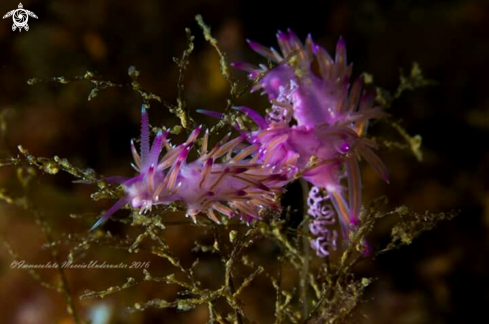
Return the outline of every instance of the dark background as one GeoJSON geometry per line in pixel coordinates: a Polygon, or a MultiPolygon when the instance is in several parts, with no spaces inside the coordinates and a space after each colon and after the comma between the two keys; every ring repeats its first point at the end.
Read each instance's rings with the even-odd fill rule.
{"type": "MultiPolygon", "coordinates": [[[[459,216],[424,234],[409,246],[379,257],[364,271],[376,280],[367,290],[367,302],[361,305],[359,321],[367,323],[470,323],[484,321],[486,304],[489,300],[488,271],[489,188],[488,184],[489,140],[488,58],[489,50],[489,1],[300,1],[296,2],[236,1],[62,1],[24,1],[24,8],[33,11],[40,19],[29,18],[29,32],[11,32],[12,18],[0,20],[0,111],[2,122],[1,157],[17,155],[16,145],[21,144],[36,156],[61,156],[82,167],[89,167],[105,175],[131,175],[129,140],[138,136],[141,97],[128,89],[107,89],[91,101],[87,101],[90,83],[81,82],[64,85],[45,83],[27,86],[29,77],[81,76],[88,70],[116,82],[129,82],[126,69],[133,64],[141,72],[140,83],[169,102],[175,102],[178,70],[171,57],[182,55],[186,42],[184,28],[189,27],[196,38],[185,81],[187,103],[195,119],[211,124],[193,111],[199,108],[223,110],[228,93],[227,83],[220,77],[218,56],[205,40],[193,17],[201,13],[230,59],[259,62],[259,57],[247,48],[246,38],[274,47],[276,30],[291,28],[303,39],[310,33],[316,41],[333,53],[336,40],[341,35],[346,39],[349,61],[354,63],[354,76],[367,71],[378,85],[393,91],[398,85],[400,68],[408,73],[413,62],[418,62],[426,78],[437,81],[437,85],[405,93],[388,111],[409,133],[422,135],[424,159],[420,164],[408,150],[383,149],[379,153],[391,172],[391,185],[383,184],[369,168],[364,168],[364,200],[386,194],[392,207],[403,205],[420,212],[460,210],[459,216]]],[[[0,247],[0,323],[71,323],[64,312],[63,299],[45,290],[22,271],[10,269],[11,256],[0,247]]],[[[99,211],[109,206],[112,201],[92,202],[88,196],[94,188],[71,183],[72,178],[64,174],[53,176],[41,175],[33,198],[48,214],[55,227],[67,231],[74,223],[66,216],[70,213],[90,214],[76,225],[88,228],[99,211]]],[[[0,238],[9,242],[15,250],[27,260],[37,260],[43,239],[32,219],[17,209],[0,204],[0,238]]],[[[162,313],[170,321],[206,322],[197,311],[187,316],[169,311],[152,314],[153,318],[135,314],[119,322],[161,322],[162,313]]],[[[160,104],[153,104],[149,114],[153,125],[173,125],[178,121],[160,104]]],[[[75,285],[75,295],[90,286],[90,280],[104,284],[106,271],[92,275],[69,274],[75,285]]],[[[0,185],[16,194],[20,194],[14,168],[1,168],[0,185]]],[[[390,222],[382,222],[373,236],[373,247],[379,248],[388,241],[390,222]]],[[[267,106],[265,99],[256,94],[243,96],[239,103],[259,108],[267,106]]],[[[373,134],[392,136],[392,140],[403,141],[385,122],[373,126],[373,134]]],[[[117,297],[106,302],[116,310],[131,304],[128,300],[117,297]]],[[[1,15],[17,7],[17,0],[0,3],[1,15]]],[[[77,302],[81,312],[88,312],[93,302],[77,302]]],[[[262,321],[267,322],[274,310],[268,310],[262,321]]],[[[234,72],[235,77],[244,80],[241,72],[234,72]]]]}

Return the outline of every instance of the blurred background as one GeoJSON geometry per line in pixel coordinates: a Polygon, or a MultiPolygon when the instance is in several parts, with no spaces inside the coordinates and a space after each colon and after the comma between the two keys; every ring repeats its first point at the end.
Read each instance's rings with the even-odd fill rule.
{"type": "MultiPolygon", "coordinates": [[[[376,279],[368,289],[355,321],[363,323],[473,323],[487,317],[484,308],[489,300],[488,226],[489,222],[489,98],[488,94],[489,20],[489,2],[481,0],[423,1],[315,1],[283,2],[206,0],[159,1],[153,0],[125,1],[92,0],[84,1],[26,1],[21,3],[40,18],[29,18],[30,31],[12,32],[12,18],[0,20],[0,76],[1,158],[16,155],[19,143],[35,156],[60,156],[83,168],[92,168],[102,175],[131,175],[129,140],[138,137],[141,99],[133,90],[112,88],[102,91],[91,101],[86,100],[92,86],[87,81],[62,85],[53,83],[27,84],[29,78],[69,77],[80,76],[89,71],[118,83],[131,82],[126,72],[131,65],[138,67],[142,86],[172,103],[176,101],[178,69],[171,58],[180,57],[186,45],[185,28],[190,28],[195,36],[195,46],[185,78],[185,99],[194,119],[211,125],[212,121],[195,114],[195,108],[223,111],[229,92],[228,85],[219,72],[219,56],[204,39],[194,17],[201,13],[230,61],[260,62],[260,57],[247,47],[246,38],[274,47],[276,30],[291,28],[303,39],[311,32],[315,41],[332,53],[340,34],[346,39],[349,61],[354,63],[354,75],[372,73],[376,85],[394,91],[399,83],[400,68],[408,74],[413,62],[418,62],[426,78],[437,81],[437,85],[404,93],[387,112],[410,133],[422,135],[424,160],[419,163],[408,150],[383,148],[379,153],[391,172],[391,184],[383,184],[367,166],[363,169],[365,201],[386,194],[391,208],[403,205],[421,213],[460,210],[458,217],[424,234],[409,246],[380,256],[360,271],[376,279]]],[[[56,233],[82,233],[89,228],[99,213],[114,202],[110,200],[94,202],[89,198],[94,186],[73,184],[71,175],[60,173],[55,176],[40,174],[30,187],[29,196],[56,233]]],[[[24,271],[10,268],[12,257],[2,245],[0,249],[0,323],[73,323],[65,309],[63,296],[41,286],[24,271]]],[[[155,298],[175,298],[175,286],[144,286],[100,300],[74,300],[80,316],[98,323],[204,323],[207,319],[206,307],[186,313],[170,310],[152,310],[146,313],[126,314],[123,309],[139,301],[155,298]]],[[[0,240],[8,242],[19,257],[33,263],[50,260],[50,252],[42,248],[45,239],[32,216],[18,208],[0,203],[0,240]]],[[[124,283],[126,277],[140,275],[134,270],[68,270],[67,275],[74,296],[80,296],[85,289],[98,290],[124,283]]],[[[159,264],[150,257],[133,256],[95,246],[91,256],[112,262],[153,261],[150,271],[159,272],[159,264]]],[[[0,171],[0,186],[14,196],[24,195],[14,167],[2,167],[0,171]]],[[[179,121],[161,104],[155,103],[150,108],[150,124],[171,126],[179,121]]],[[[179,251],[190,251],[193,242],[182,242],[182,235],[193,235],[194,228],[177,226],[169,231],[167,239],[179,251]]],[[[272,323],[274,299],[272,294],[269,302],[246,308],[257,323],[272,323]]],[[[381,249],[388,241],[391,221],[380,222],[372,237],[372,247],[381,249]]],[[[385,122],[372,127],[372,134],[401,142],[402,138],[385,122]]],[[[241,97],[238,104],[265,109],[267,100],[258,94],[241,97]]],[[[0,3],[1,15],[18,7],[18,1],[5,0],[0,3]]],[[[41,275],[47,280],[57,280],[55,270],[42,270],[41,275]]],[[[201,271],[204,279],[214,275],[212,266],[201,271]]],[[[259,287],[251,287],[247,295],[261,294],[259,287]]],[[[245,82],[245,73],[232,71],[235,77],[245,82]]],[[[108,224],[109,229],[117,232],[121,224],[108,224]]]]}

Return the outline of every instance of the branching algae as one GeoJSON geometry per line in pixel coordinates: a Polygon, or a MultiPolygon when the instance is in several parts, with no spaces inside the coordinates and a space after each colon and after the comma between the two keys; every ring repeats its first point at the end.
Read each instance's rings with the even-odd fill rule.
{"type": "MultiPolygon", "coordinates": [[[[389,181],[387,168],[376,154],[379,144],[367,135],[368,124],[375,119],[387,119],[385,109],[405,90],[433,83],[423,78],[417,64],[409,77],[402,75],[400,88],[392,95],[383,89],[368,91],[372,77],[366,74],[351,82],[352,66],[347,61],[345,40],[339,38],[334,57],[309,37],[303,43],[291,30],[277,33],[278,51],[248,40],[251,48],[267,59],[267,64],[256,66],[240,62],[230,64],[202,18],[198,15],[197,21],[206,39],[220,55],[221,73],[230,85],[230,94],[223,113],[206,110],[197,111],[220,119],[210,130],[196,125],[184,100],[183,77],[194,47],[191,32],[187,29],[187,48],[181,57],[174,59],[180,72],[176,104],[167,103],[158,96],[144,89],[138,81],[139,72],[132,66],[128,72],[131,82],[119,83],[104,80],[89,72],[77,78],[58,77],[46,80],[32,79],[28,84],[51,81],[64,84],[76,81],[91,82],[94,86],[87,99],[93,99],[103,89],[113,87],[132,89],[140,94],[142,102],[140,147],[133,141],[130,146],[137,175],[104,177],[89,169],[80,169],[65,159],[35,157],[19,145],[20,156],[2,159],[1,164],[18,167],[23,176],[35,177],[34,169],[54,175],[61,171],[69,173],[81,183],[98,185],[92,199],[110,198],[118,201],[95,222],[87,236],[69,235],[55,239],[47,218],[31,205],[26,197],[12,197],[5,190],[0,193],[2,201],[32,212],[46,236],[48,247],[56,251],[61,241],[73,245],[66,259],[75,260],[81,251],[100,245],[126,250],[130,253],[150,253],[169,262],[175,268],[172,274],[160,278],[146,268],[139,278],[129,277],[125,283],[99,291],[86,291],[80,299],[102,298],[148,282],[158,285],[175,285],[179,287],[178,297],[173,300],[154,299],[141,301],[129,307],[129,312],[141,312],[151,308],[173,308],[186,312],[202,305],[207,306],[209,323],[247,323],[252,321],[242,300],[242,293],[259,278],[267,279],[275,290],[274,314],[275,323],[339,323],[348,321],[372,279],[355,277],[354,268],[358,262],[409,243],[423,231],[433,228],[438,221],[451,218],[454,214],[418,214],[403,206],[393,211],[384,211],[386,200],[382,198],[363,204],[359,162],[366,161],[385,182],[389,181]],[[225,276],[217,289],[209,288],[197,278],[196,269],[203,261],[197,259],[188,267],[174,253],[162,234],[171,229],[165,219],[165,211],[183,211],[192,221],[186,226],[196,226],[213,237],[209,245],[197,240],[193,251],[218,255],[225,276]],[[289,184],[295,181],[302,183],[305,214],[300,227],[291,227],[288,222],[292,210],[281,202],[281,197],[289,184]],[[397,214],[400,221],[392,230],[392,241],[383,249],[371,248],[366,239],[378,219],[397,214]],[[131,218],[120,220],[128,226],[139,226],[143,230],[135,237],[118,238],[104,231],[104,223],[120,208],[131,209],[131,218]],[[180,121],[180,125],[150,128],[149,117],[153,100],[164,104],[180,121]],[[264,115],[261,109],[235,105],[241,95],[258,90],[266,95],[270,104],[264,115]],[[271,242],[279,249],[274,268],[261,263],[252,253],[266,242],[271,242]],[[242,89],[231,75],[232,67],[246,71],[252,83],[242,89]],[[187,141],[177,145],[171,143],[170,136],[187,130],[187,141]],[[284,285],[285,270],[296,286],[284,285]],[[230,131],[214,145],[217,133],[222,130],[230,131]],[[190,152],[197,153],[197,158],[189,159],[190,152]],[[317,256],[308,252],[312,248],[317,256]]],[[[30,275],[45,286],[64,293],[68,312],[76,323],[85,322],[76,311],[64,270],[59,267],[62,282],[56,285],[42,280],[36,270],[29,270],[30,275]]],[[[391,123],[419,159],[421,138],[409,136],[398,123],[391,123]]],[[[389,142],[390,146],[407,147],[403,143],[389,142]]],[[[60,262],[59,253],[53,252],[54,261],[60,262]]]]}

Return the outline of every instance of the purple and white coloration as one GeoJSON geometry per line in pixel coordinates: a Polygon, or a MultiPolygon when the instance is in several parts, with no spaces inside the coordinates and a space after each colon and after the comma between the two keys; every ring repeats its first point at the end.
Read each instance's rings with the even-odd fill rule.
{"type": "Polygon", "coordinates": [[[337,247],[337,231],[331,228],[336,222],[336,214],[329,204],[326,203],[328,197],[323,195],[320,188],[313,186],[310,191],[307,202],[308,204],[308,213],[312,218],[309,227],[310,231],[316,238],[311,240],[311,246],[319,257],[325,257],[329,256],[331,250],[336,251],[337,247]]]}
{"type": "MultiPolygon", "coordinates": [[[[278,200],[285,185],[300,177],[312,184],[308,202],[309,214],[312,218],[309,231],[316,237],[311,243],[319,256],[324,257],[336,249],[337,233],[330,228],[338,216],[344,240],[348,240],[350,231],[358,225],[361,206],[361,176],[358,162],[359,158],[365,159],[384,180],[388,181],[387,169],[371,149],[377,148],[374,142],[364,138],[369,120],[385,116],[379,107],[373,107],[373,96],[364,91],[363,81],[361,77],[350,86],[351,65],[347,65],[345,41],[339,38],[334,59],[309,36],[304,45],[292,31],[277,34],[280,52],[249,41],[251,48],[278,65],[271,70],[263,65],[256,67],[246,63],[234,63],[235,67],[249,72],[249,77],[256,82],[253,91],[260,89],[267,95],[272,107],[265,117],[248,107],[233,107],[256,122],[257,129],[253,131],[240,130],[241,135],[229,141],[230,134],[210,150],[208,146],[209,136],[207,132],[203,136],[198,159],[187,163],[187,157],[200,134],[201,127],[195,128],[185,143],[173,147],[167,139],[168,132],[159,132],[150,148],[148,119],[146,109],[142,111],[141,156],[132,143],[132,150],[138,177],[116,182],[123,185],[126,193],[92,228],[96,227],[127,203],[145,213],[155,205],[181,201],[187,206],[187,215],[195,221],[197,213],[205,213],[211,220],[219,222],[215,212],[231,217],[237,216],[247,221],[258,218],[264,209],[279,209],[278,200]],[[160,158],[163,145],[168,151],[160,158]]],[[[201,110],[197,111],[219,118],[222,114],[201,110]]]]}
{"type": "MultiPolygon", "coordinates": [[[[350,78],[352,66],[347,64],[345,41],[341,37],[337,44],[335,59],[333,60],[326,50],[314,43],[309,35],[304,45],[290,29],[287,33],[279,32],[277,36],[280,52],[272,48],[268,48],[248,40],[251,49],[277,64],[276,68],[270,69],[263,65],[256,67],[246,63],[233,63],[236,68],[248,71],[250,79],[257,81],[253,90],[261,89],[268,97],[272,107],[265,119],[250,108],[236,108],[255,121],[260,129],[250,133],[249,138],[260,145],[260,156],[259,160],[280,167],[295,165],[299,174],[314,186],[311,190],[311,194],[315,194],[318,188],[324,188],[339,217],[344,239],[348,239],[348,234],[352,227],[357,226],[361,207],[361,180],[358,161],[360,157],[366,160],[384,180],[388,182],[388,173],[382,162],[371,150],[376,147],[374,142],[363,137],[365,133],[370,119],[379,118],[385,115],[378,107],[373,107],[373,96],[363,91],[364,85],[361,77],[350,86],[350,78]],[[348,189],[344,191],[343,178],[347,179],[348,189]]],[[[336,237],[329,231],[324,230],[332,215],[328,212],[328,222],[314,211],[310,211],[314,219],[312,233],[319,236],[313,244],[319,255],[326,256],[325,245],[335,247],[336,237]]]]}
{"type": "Polygon", "coordinates": [[[139,155],[133,142],[130,143],[135,164],[133,166],[140,174],[130,179],[109,178],[107,182],[120,183],[124,188],[126,194],[93,225],[92,231],[128,202],[141,213],[146,213],[155,205],[166,205],[181,200],[187,207],[186,215],[196,221],[196,216],[200,213],[206,213],[211,220],[220,223],[215,212],[231,217],[237,216],[248,222],[260,217],[260,212],[265,209],[279,209],[278,200],[285,184],[289,182],[295,171],[294,167],[275,168],[270,169],[257,162],[257,145],[248,145],[238,148],[246,138],[245,134],[228,141],[230,134],[226,136],[210,150],[208,149],[209,133],[205,132],[199,152],[199,158],[191,162],[187,162],[187,157],[203,128],[198,127],[190,134],[186,142],[173,147],[167,139],[168,131],[158,132],[151,147],[149,140],[149,126],[147,113],[143,106],[142,113],[141,154],[139,155]],[[160,157],[164,145],[168,153],[160,157]]]}

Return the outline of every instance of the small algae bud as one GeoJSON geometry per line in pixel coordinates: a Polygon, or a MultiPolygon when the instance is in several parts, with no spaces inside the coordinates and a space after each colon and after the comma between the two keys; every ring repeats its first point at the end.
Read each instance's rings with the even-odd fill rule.
{"type": "Polygon", "coordinates": [[[138,78],[140,73],[136,68],[137,67],[131,66],[130,66],[128,70],[128,74],[132,79],[136,79],[138,78]]]}
{"type": "Polygon", "coordinates": [[[361,281],[362,286],[367,287],[372,281],[371,279],[367,278],[362,278],[361,281]]]}
{"type": "Polygon", "coordinates": [[[60,84],[67,84],[70,82],[64,77],[58,77],[57,80],[60,84]]]}
{"type": "Polygon", "coordinates": [[[181,133],[183,129],[181,125],[175,125],[175,126],[171,128],[170,133],[176,135],[180,134],[181,133]]]}
{"type": "Polygon", "coordinates": [[[236,239],[237,235],[237,231],[235,230],[231,230],[229,233],[229,239],[231,243],[235,243],[234,242],[236,239]]]}
{"type": "Polygon", "coordinates": [[[84,79],[89,80],[93,78],[94,76],[94,74],[92,72],[88,71],[84,74],[83,78],[84,76],[84,79]]]}
{"type": "Polygon", "coordinates": [[[50,162],[45,163],[43,169],[46,172],[53,175],[57,174],[59,171],[59,169],[58,164],[52,161],[48,161],[50,162]]]}
{"type": "Polygon", "coordinates": [[[177,304],[177,309],[181,311],[188,311],[194,309],[196,305],[190,301],[184,300],[179,300],[177,304]]]}
{"type": "Polygon", "coordinates": [[[367,73],[363,73],[363,77],[365,85],[366,84],[372,84],[374,80],[373,81],[373,77],[372,75],[367,73]]]}

